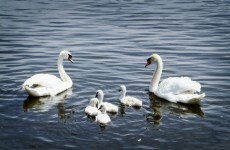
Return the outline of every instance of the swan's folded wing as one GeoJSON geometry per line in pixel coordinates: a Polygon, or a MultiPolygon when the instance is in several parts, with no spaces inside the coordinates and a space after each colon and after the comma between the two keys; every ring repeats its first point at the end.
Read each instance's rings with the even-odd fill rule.
{"type": "Polygon", "coordinates": [[[191,93],[200,92],[201,87],[200,83],[196,82],[197,81],[193,81],[188,77],[169,77],[161,82],[157,90],[157,92],[164,93],[172,93],[176,95],[178,94],[185,93],[191,93]]]}
{"type": "Polygon", "coordinates": [[[53,75],[47,74],[37,74],[33,76],[25,81],[23,85],[24,86],[26,85],[30,87],[35,87],[40,86],[50,88],[54,88],[59,86],[64,83],[62,82],[64,81],[62,81],[57,77],[53,75]]]}

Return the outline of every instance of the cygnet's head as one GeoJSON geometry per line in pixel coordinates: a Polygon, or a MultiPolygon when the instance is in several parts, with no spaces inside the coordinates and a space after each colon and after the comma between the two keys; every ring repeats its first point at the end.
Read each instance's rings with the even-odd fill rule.
{"type": "Polygon", "coordinates": [[[159,59],[161,57],[157,54],[152,54],[147,60],[147,62],[145,66],[146,67],[159,59]]]}
{"type": "Polygon", "coordinates": [[[72,57],[73,58],[71,54],[68,50],[64,50],[60,52],[59,56],[63,58],[63,59],[67,59],[73,63],[72,57]]]}
{"type": "Polygon", "coordinates": [[[106,111],[106,107],[104,105],[103,103],[102,106],[101,104],[99,110],[103,113],[107,112],[106,111]]]}
{"type": "Polygon", "coordinates": [[[97,98],[101,96],[103,96],[103,91],[101,90],[97,90],[96,92],[96,96],[95,97],[97,98]]]}
{"type": "Polygon", "coordinates": [[[119,92],[123,92],[121,93],[126,92],[126,86],[125,85],[121,85],[119,89],[119,92]]]}
{"type": "Polygon", "coordinates": [[[104,97],[104,94],[102,90],[97,90],[96,95],[95,97],[98,98],[100,102],[102,102],[104,97]]]}
{"type": "Polygon", "coordinates": [[[90,106],[98,108],[99,102],[100,101],[96,98],[92,98],[90,101],[90,106]]]}

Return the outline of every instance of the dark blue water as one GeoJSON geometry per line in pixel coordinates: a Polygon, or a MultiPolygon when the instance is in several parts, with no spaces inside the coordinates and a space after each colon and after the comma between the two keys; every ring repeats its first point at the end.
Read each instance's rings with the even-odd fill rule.
{"type": "Polygon", "coordinates": [[[221,150],[230,148],[230,133],[229,124],[230,102],[229,98],[230,88],[230,2],[226,0],[193,1],[175,0],[168,1],[164,0],[159,1],[151,0],[64,0],[55,1],[31,0],[0,0],[0,128],[0,149],[82,149],[196,149],[221,150]],[[172,76],[188,76],[202,84],[202,90],[207,95],[199,105],[186,105],[170,103],[158,98],[147,91],[155,66],[144,67],[146,60],[152,53],[158,53],[163,57],[164,65],[162,79],[172,76]],[[62,49],[68,49],[74,57],[75,63],[64,62],[67,72],[73,81],[73,88],[53,98],[48,97],[42,98],[30,98],[21,88],[22,83],[28,78],[37,73],[49,73],[59,76],[56,66],[57,56],[62,49]],[[105,100],[119,106],[119,113],[110,117],[113,122],[103,129],[84,115],[84,109],[99,88],[105,92],[105,100]],[[120,106],[118,89],[121,84],[126,84],[128,94],[143,100],[143,107],[139,110],[120,106]]]}

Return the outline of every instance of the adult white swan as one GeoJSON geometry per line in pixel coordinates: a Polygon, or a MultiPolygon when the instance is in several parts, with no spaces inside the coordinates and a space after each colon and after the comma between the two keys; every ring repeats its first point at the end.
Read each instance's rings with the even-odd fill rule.
{"type": "Polygon", "coordinates": [[[34,75],[25,81],[22,86],[23,88],[29,95],[37,97],[46,96],[50,95],[53,96],[66,90],[72,87],[72,82],[71,78],[67,75],[63,67],[63,59],[67,59],[72,62],[72,57],[71,53],[66,50],[64,50],[60,52],[57,64],[60,76],[61,76],[61,79],[53,75],[47,74],[38,74],[34,75]]]}
{"type": "Polygon", "coordinates": [[[170,77],[166,79],[165,79],[159,84],[160,79],[162,72],[163,67],[163,63],[161,57],[157,54],[152,54],[147,60],[147,64],[144,66],[146,67],[152,63],[155,62],[157,63],[157,68],[154,74],[149,87],[149,91],[154,93],[155,95],[159,97],[167,100],[171,102],[178,102],[190,104],[194,104],[198,103],[202,100],[201,99],[205,97],[205,93],[201,94],[197,94],[196,92],[200,92],[201,88],[201,86],[199,82],[193,81],[188,77],[170,77]]]}

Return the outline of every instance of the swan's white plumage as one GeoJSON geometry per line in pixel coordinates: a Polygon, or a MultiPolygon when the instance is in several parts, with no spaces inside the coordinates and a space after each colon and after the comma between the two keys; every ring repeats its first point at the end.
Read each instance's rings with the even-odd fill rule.
{"type": "Polygon", "coordinates": [[[170,93],[172,92],[177,95],[178,94],[185,93],[189,93],[200,92],[201,88],[201,87],[200,83],[196,82],[197,81],[193,81],[188,77],[170,77],[166,79],[165,79],[160,83],[156,92],[163,93],[170,93]]]}
{"type": "Polygon", "coordinates": [[[188,77],[170,77],[168,78],[163,80],[159,85],[156,91],[155,90],[155,95],[156,95],[171,102],[175,102],[188,103],[192,104],[193,103],[199,103],[199,102],[203,97],[204,99],[205,94],[195,94],[196,92],[200,92],[201,88],[201,86],[199,82],[193,81],[188,77]]]}
{"type": "Polygon", "coordinates": [[[121,95],[120,98],[120,102],[125,105],[132,106],[133,106],[136,107],[134,106],[141,107],[142,105],[142,101],[134,97],[128,96],[126,96],[126,87],[123,85],[121,85],[120,88],[121,95]]]}
{"type": "Polygon", "coordinates": [[[29,95],[36,96],[43,96],[52,95],[52,96],[65,90],[71,87],[71,86],[69,87],[58,78],[56,76],[48,74],[38,74],[33,76],[24,82],[23,86],[24,90],[26,90],[27,91],[29,95]],[[64,86],[59,86],[62,85],[64,86]]]}
{"type": "Polygon", "coordinates": [[[167,100],[171,102],[179,102],[183,103],[192,104],[198,103],[205,97],[205,93],[201,94],[196,94],[201,91],[201,86],[199,82],[193,81],[188,77],[170,77],[166,79],[164,79],[159,85],[159,82],[161,75],[163,67],[163,63],[161,58],[158,54],[153,54],[148,60],[147,58],[147,62],[146,66],[150,64],[155,61],[157,62],[157,69],[150,84],[149,90],[159,97],[160,97],[167,100]]]}
{"type": "Polygon", "coordinates": [[[105,106],[104,105],[103,103],[100,107],[100,108],[102,112],[102,113],[97,115],[96,117],[96,121],[101,125],[106,125],[111,122],[111,120],[109,116],[106,112],[107,111],[105,106]]]}
{"type": "Polygon", "coordinates": [[[100,101],[96,98],[92,98],[90,101],[90,103],[85,109],[85,113],[90,116],[94,117],[101,113],[101,112],[97,107],[97,106],[99,102],[100,101]]]}
{"type": "Polygon", "coordinates": [[[96,93],[96,97],[98,98],[99,102],[99,107],[103,104],[105,107],[107,112],[116,113],[118,112],[118,107],[115,105],[111,103],[107,102],[103,102],[104,94],[102,90],[98,90],[96,93]]]}
{"type": "Polygon", "coordinates": [[[34,75],[25,81],[22,86],[23,88],[29,95],[38,97],[42,96],[46,96],[50,95],[53,96],[62,92],[72,87],[72,81],[70,77],[68,76],[64,70],[62,63],[63,59],[67,59],[71,60],[72,56],[71,55],[68,51],[65,50],[60,52],[58,62],[58,66],[59,72],[62,78],[62,80],[57,77],[53,75],[47,74],[38,74],[34,75]]]}

